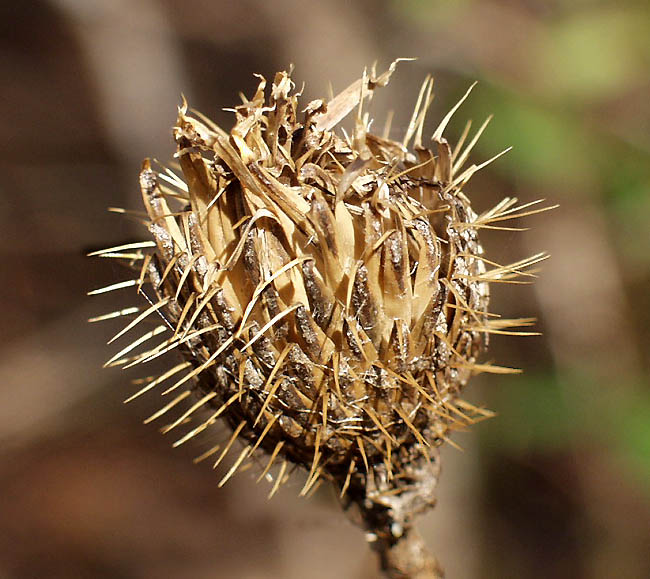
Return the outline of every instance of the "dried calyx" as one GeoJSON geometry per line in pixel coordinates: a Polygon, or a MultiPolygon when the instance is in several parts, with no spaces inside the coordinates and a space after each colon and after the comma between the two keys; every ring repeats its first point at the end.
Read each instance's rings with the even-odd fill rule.
{"type": "Polygon", "coordinates": [[[297,465],[306,469],[305,495],[323,479],[332,481],[346,504],[356,506],[388,573],[397,576],[436,576],[435,563],[422,554],[419,564],[412,552],[422,546],[409,541],[413,516],[433,505],[439,466],[437,448],[454,429],[463,428],[491,414],[461,399],[461,391],[473,373],[511,371],[477,362],[490,333],[510,333],[514,327],[530,325],[531,319],[506,320],[488,313],[489,282],[525,279],[543,254],[504,267],[484,258],[478,235],[480,228],[503,228],[503,221],[541,211],[508,198],[479,216],[462,190],[480,166],[463,167],[486,122],[466,145],[470,124],[453,151],[442,133],[468,92],[442,121],[426,147],[422,135],[426,112],[432,100],[432,78],[425,79],[406,134],[401,142],[369,132],[370,120],[363,108],[377,87],[387,85],[396,63],[381,75],[367,74],[330,101],[314,100],[301,112],[290,74],[278,72],[269,91],[263,78],[254,96],[235,108],[236,123],[229,133],[182,105],[174,131],[179,169],[154,171],[145,160],[140,181],[152,241],[112,248],[98,254],[131,262],[141,272],[133,279],[98,291],[134,286],[150,303],[97,318],[128,315],[134,318],[116,339],[146,320],[163,320],[110,359],[107,365],[134,366],[173,352],[182,354],[182,361],[160,376],[149,378],[133,397],[161,388],[165,406],[148,420],[174,415],[164,432],[183,430],[175,447],[211,430],[221,420],[231,428],[228,437],[199,458],[214,457],[218,465],[233,450],[232,462],[220,485],[248,462],[261,463],[261,478],[271,478],[274,493],[297,465]],[[351,112],[355,122],[350,134],[335,128],[351,112]],[[163,341],[148,347],[158,335],[163,341]]]}

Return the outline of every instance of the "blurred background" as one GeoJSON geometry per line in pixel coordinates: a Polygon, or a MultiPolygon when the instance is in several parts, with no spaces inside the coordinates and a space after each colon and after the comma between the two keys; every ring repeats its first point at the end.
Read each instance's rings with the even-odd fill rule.
{"type": "Polygon", "coordinates": [[[2,330],[0,334],[0,578],[29,578],[373,578],[378,574],[361,532],[342,513],[326,489],[309,500],[298,498],[296,486],[288,485],[270,502],[249,471],[217,490],[218,473],[190,461],[197,449],[176,448],[142,419],[160,406],[154,395],[123,406],[137,376],[100,368],[115,349],[104,344],[120,325],[87,324],[85,319],[128,304],[124,295],[88,299],[86,291],[126,278],[117,264],[83,257],[87,251],[138,239],[144,234],[129,219],[105,211],[110,206],[139,209],[138,170],[145,155],[167,160],[173,152],[171,133],[181,93],[197,108],[228,128],[233,116],[221,110],[256,88],[255,72],[267,77],[295,63],[295,80],[306,85],[304,101],[344,89],[376,60],[381,71],[396,57],[420,57],[400,65],[389,86],[378,93],[371,107],[380,126],[388,109],[395,109],[392,137],[402,138],[425,73],[434,73],[437,93],[430,117],[430,130],[475,79],[479,84],[446,132],[453,143],[469,117],[479,124],[489,113],[496,115],[472,156],[479,163],[512,144],[515,149],[472,179],[467,191],[479,212],[506,196],[561,204],[560,209],[525,220],[531,231],[485,235],[489,258],[504,264],[543,250],[551,252],[536,285],[493,287],[493,309],[509,317],[537,316],[542,337],[494,337],[489,357],[498,363],[526,369],[521,376],[478,376],[467,390],[469,399],[493,409],[499,416],[453,438],[465,451],[445,447],[438,507],[419,524],[450,578],[650,578],[650,173],[650,10],[643,0],[439,0],[275,0],[183,0],[65,0],[0,2],[0,70],[3,77],[0,155],[0,226],[2,330]]]}

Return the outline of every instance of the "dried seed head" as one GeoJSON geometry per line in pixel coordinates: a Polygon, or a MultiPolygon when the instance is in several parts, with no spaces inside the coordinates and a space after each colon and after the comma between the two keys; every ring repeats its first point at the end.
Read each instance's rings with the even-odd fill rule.
{"type": "Polygon", "coordinates": [[[212,452],[220,463],[237,438],[244,444],[225,478],[262,451],[270,456],[265,473],[276,460],[280,466],[274,490],[284,481],[287,467],[298,464],[309,472],[303,492],[307,492],[321,476],[332,481],[363,509],[369,526],[398,537],[414,513],[432,502],[437,469],[436,448],[453,431],[491,414],[462,400],[461,392],[473,372],[507,370],[477,363],[489,335],[531,321],[494,319],[488,315],[489,283],[529,275],[523,271],[544,257],[540,255],[505,267],[484,259],[478,231],[531,211],[509,198],[478,217],[462,189],[479,166],[462,167],[480,132],[464,147],[464,136],[453,151],[442,134],[456,107],[445,117],[426,147],[422,137],[425,115],[432,99],[432,79],[425,80],[405,137],[400,143],[369,132],[369,119],[362,107],[376,88],[387,84],[396,63],[385,74],[367,74],[329,102],[314,100],[301,112],[290,74],[278,72],[269,91],[263,78],[254,96],[235,108],[236,123],[229,133],[182,105],[174,131],[181,176],[168,169],[157,173],[146,160],[140,178],[152,241],[112,249],[103,254],[142,262],[139,279],[131,281],[151,302],[128,327],[157,312],[165,322],[114,356],[108,364],[133,365],[151,360],[173,349],[182,354],[184,361],[145,385],[138,394],[172,381],[163,393],[170,401],[152,420],[186,402],[187,406],[164,431],[191,425],[175,444],[181,444],[224,420],[233,434],[212,452]],[[159,333],[167,336],[163,342],[133,357],[130,352],[159,333]],[[352,111],[356,115],[352,135],[334,129],[352,111]]]}

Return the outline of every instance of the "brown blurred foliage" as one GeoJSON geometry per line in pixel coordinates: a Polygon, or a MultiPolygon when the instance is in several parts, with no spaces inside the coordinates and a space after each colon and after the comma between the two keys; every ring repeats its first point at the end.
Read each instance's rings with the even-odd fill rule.
{"type": "Polygon", "coordinates": [[[650,356],[650,97],[650,12],[645,2],[506,0],[257,1],[55,0],[0,3],[3,94],[0,217],[3,329],[0,339],[0,577],[21,579],[35,577],[104,577],[369,578],[377,575],[360,531],[346,520],[327,491],[304,501],[290,485],[271,501],[247,471],[219,490],[215,472],[191,463],[192,449],[171,451],[168,440],[139,422],[157,404],[153,398],[123,407],[133,376],[100,368],[111,352],[103,343],[116,327],[89,326],[84,319],[122,305],[120,296],[94,303],[84,293],[122,278],[118,266],[84,257],[86,252],[140,237],[136,224],[104,211],[110,206],[138,208],[137,171],[143,156],[166,159],[172,151],[170,130],[182,92],[194,106],[228,127],[231,113],[221,111],[257,85],[253,73],[269,76],[293,63],[310,99],[344,87],[376,59],[382,66],[400,56],[419,56],[418,62],[402,64],[393,82],[372,103],[379,123],[389,108],[395,108],[394,135],[405,130],[419,84],[428,71],[437,79],[432,124],[476,78],[481,82],[450,130],[459,135],[465,119],[496,115],[474,156],[480,162],[512,143],[514,151],[474,179],[468,191],[480,211],[506,195],[528,201],[542,197],[562,207],[553,214],[532,218],[525,233],[487,235],[488,252],[504,263],[544,249],[552,254],[534,287],[494,289],[495,310],[512,317],[538,315],[543,337],[494,339],[490,355],[500,363],[525,368],[524,376],[476,379],[473,398],[499,412],[499,417],[455,438],[466,450],[445,449],[439,505],[423,523],[428,540],[451,577],[641,578],[650,576],[650,356]]]}

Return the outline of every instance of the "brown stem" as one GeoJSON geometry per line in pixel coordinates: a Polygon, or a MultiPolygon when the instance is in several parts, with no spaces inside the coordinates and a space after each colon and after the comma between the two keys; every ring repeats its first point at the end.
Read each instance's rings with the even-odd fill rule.
{"type": "Polygon", "coordinates": [[[435,506],[435,492],[440,470],[440,460],[437,448],[430,448],[426,457],[415,449],[403,449],[399,462],[394,455],[395,469],[400,476],[390,476],[383,464],[376,465],[366,474],[361,472],[353,477],[344,501],[344,506],[350,515],[365,528],[370,546],[379,556],[381,568],[386,579],[440,579],[444,575],[436,560],[427,549],[420,535],[413,525],[413,518],[435,506]]]}
{"type": "Polygon", "coordinates": [[[387,579],[440,579],[445,576],[437,561],[428,550],[416,529],[411,529],[398,539],[393,541],[379,539],[371,545],[378,554],[382,571],[387,579]]]}

